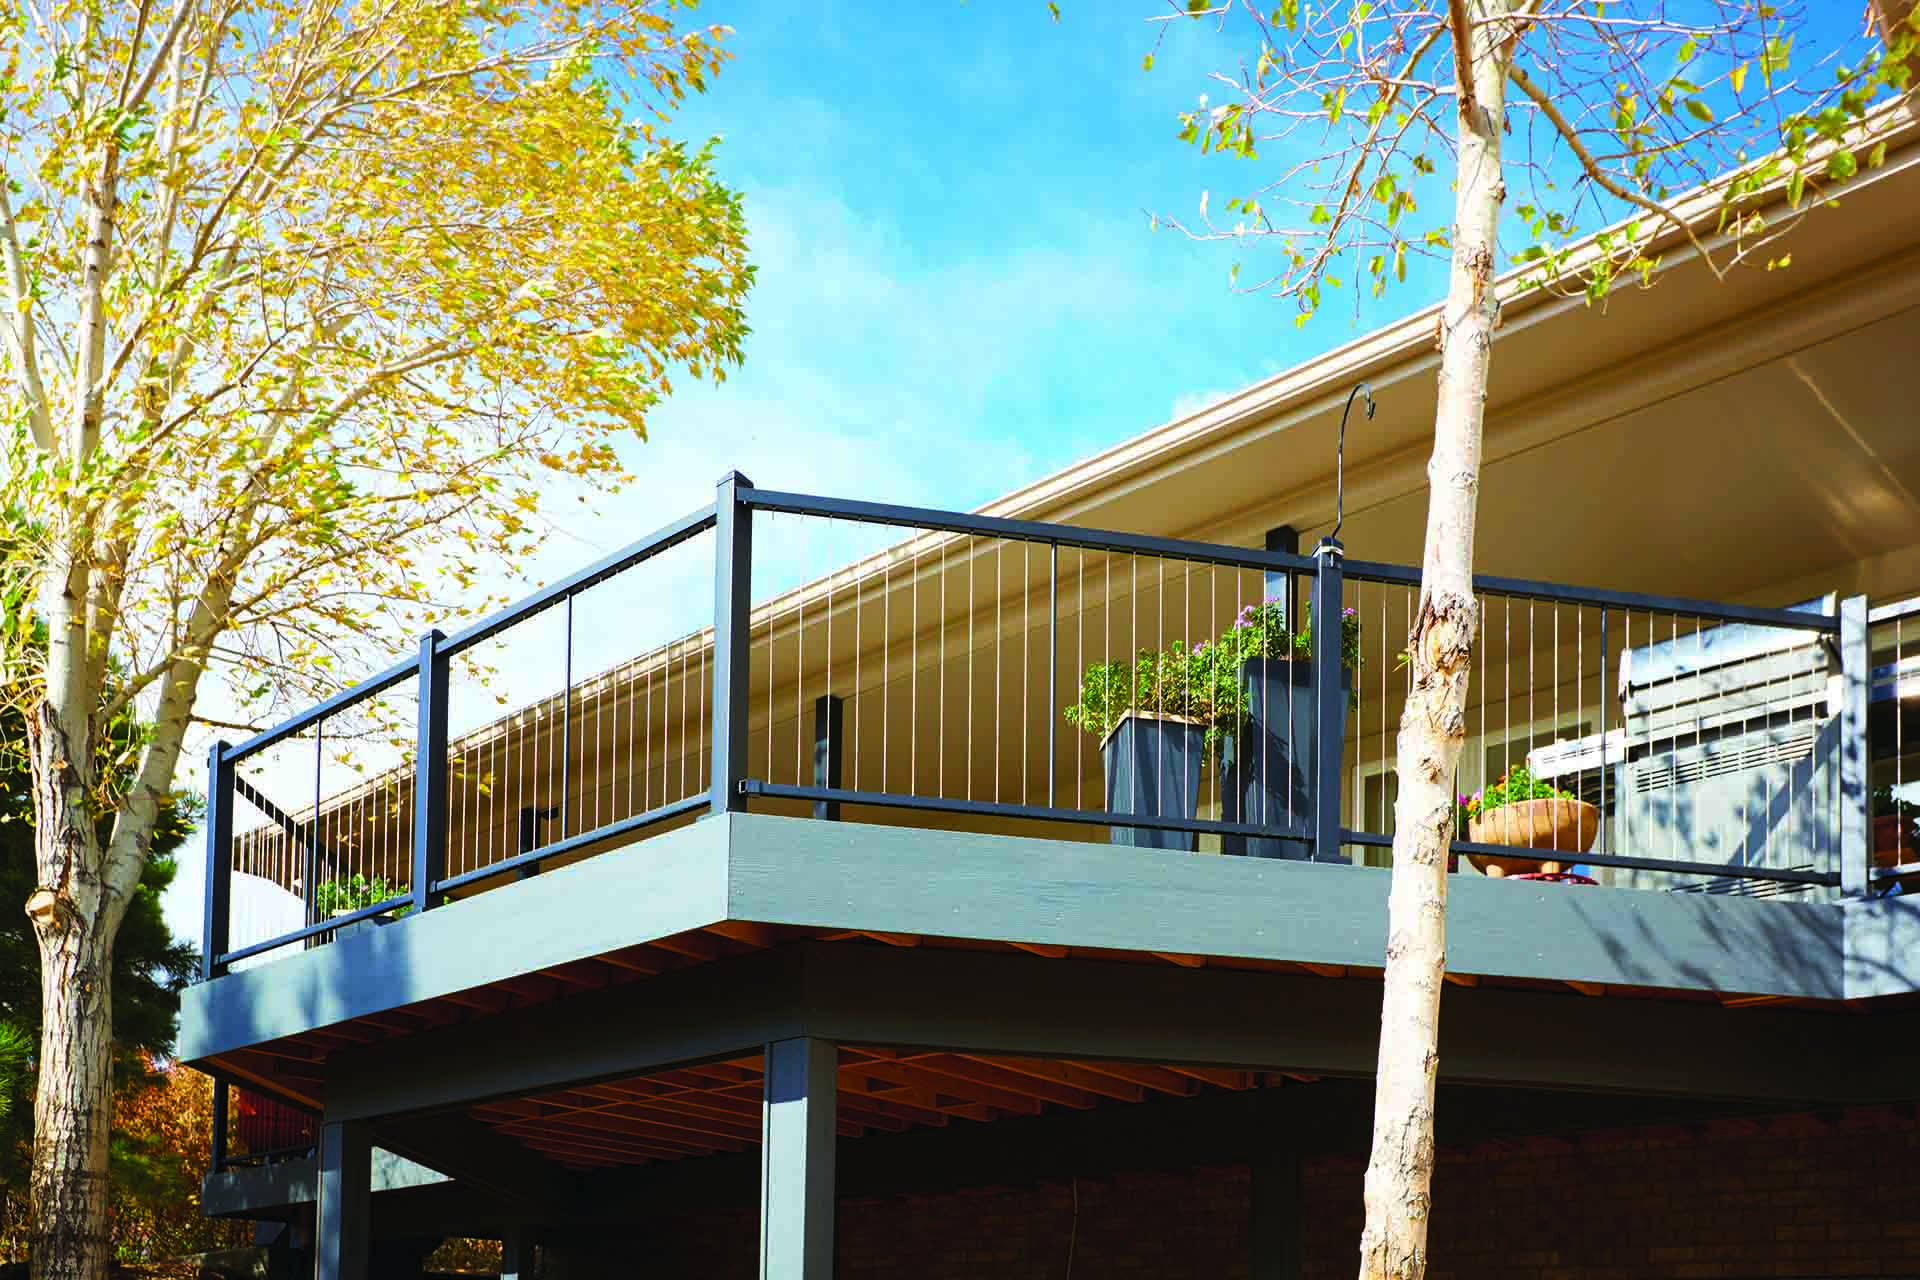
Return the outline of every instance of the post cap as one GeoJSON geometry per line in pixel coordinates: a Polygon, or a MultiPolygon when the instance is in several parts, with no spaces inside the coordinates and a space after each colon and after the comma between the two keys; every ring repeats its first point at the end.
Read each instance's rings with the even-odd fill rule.
{"type": "Polygon", "coordinates": [[[751,488],[755,487],[749,477],[737,470],[729,470],[720,477],[716,483],[716,487],[721,487],[731,483],[736,487],[743,488],[751,488]]]}

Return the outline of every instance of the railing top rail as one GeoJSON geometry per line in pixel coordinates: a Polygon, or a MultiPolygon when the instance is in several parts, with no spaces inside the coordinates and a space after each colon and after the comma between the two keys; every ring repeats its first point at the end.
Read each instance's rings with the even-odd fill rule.
{"type": "MultiPolygon", "coordinates": [[[[632,543],[609,556],[440,641],[436,650],[439,655],[451,657],[599,582],[695,536],[713,526],[717,515],[713,504],[708,504],[632,543]]],[[[381,693],[414,676],[419,668],[418,658],[409,658],[361,681],[225,750],[223,760],[233,763],[296,734],[331,715],[381,693]]]]}
{"type": "Polygon", "coordinates": [[[1920,615],[1920,595],[1909,599],[1886,603],[1870,610],[1868,620],[1870,625],[1878,625],[1920,615]]]}
{"type": "Polygon", "coordinates": [[[716,519],[715,504],[708,504],[662,527],[597,562],[534,593],[442,641],[437,650],[442,654],[450,656],[489,638],[503,630],[645,560],[662,553],[714,526],[716,519]]]}
{"type": "MultiPolygon", "coordinates": [[[[1836,614],[1770,607],[1737,605],[1686,597],[1658,595],[1555,583],[1542,580],[1475,574],[1475,590],[1567,604],[1615,607],[1659,613],[1673,613],[1730,623],[1744,623],[1836,634],[1840,623],[1836,614]]],[[[1419,568],[1382,562],[1345,560],[1344,567],[1346,578],[1418,586],[1421,575],[1419,568]]]]}
{"type": "Polygon", "coordinates": [[[348,687],[238,744],[225,749],[221,756],[226,763],[233,763],[300,732],[327,717],[381,693],[415,676],[418,670],[418,661],[410,658],[348,687]]]}
{"type": "Polygon", "coordinates": [[[741,501],[757,509],[793,514],[810,515],[906,528],[1002,538],[1105,551],[1126,552],[1206,562],[1248,569],[1311,573],[1315,566],[1312,557],[1219,544],[902,505],[833,498],[759,489],[741,489],[741,501]]]}

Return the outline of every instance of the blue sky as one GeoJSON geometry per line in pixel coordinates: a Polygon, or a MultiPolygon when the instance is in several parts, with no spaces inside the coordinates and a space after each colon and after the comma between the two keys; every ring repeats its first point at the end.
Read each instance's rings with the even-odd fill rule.
{"type": "MultiPolygon", "coordinates": [[[[721,176],[745,196],[757,269],[745,363],[722,387],[684,381],[652,420],[651,439],[624,454],[639,481],[616,497],[560,505],[555,532],[526,576],[553,578],[708,500],[720,473],[737,467],[765,487],[970,508],[1434,300],[1441,275],[1418,271],[1381,301],[1344,298],[1298,329],[1291,304],[1230,289],[1236,247],[1149,229],[1151,213],[1192,216],[1205,189],[1216,208],[1278,166],[1272,150],[1255,163],[1204,156],[1176,139],[1178,113],[1208,91],[1207,72],[1234,67],[1246,47],[1244,22],[1222,37],[1208,23],[1175,22],[1157,47],[1154,0],[1066,0],[1056,23],[1041,0],[942,0],[902,5],[706,0],[696,18],[733,27],[733,61],[705,94],[684,106],[668,132],[690,142],[718,135],[721,176]]],[[[173,929],[197,938],[201,874],[193,851],[166,906],[173,929]]],[[[1815,0],[1825,26],[1857,32],[1856,7],[1815,0]]]]}

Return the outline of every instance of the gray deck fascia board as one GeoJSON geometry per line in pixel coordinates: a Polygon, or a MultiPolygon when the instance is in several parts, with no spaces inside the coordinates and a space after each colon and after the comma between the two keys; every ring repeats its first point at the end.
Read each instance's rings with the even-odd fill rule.
{"type": "MultiPolygon", "coordinates": [[[[318,1186],[318,1164],[313,1158],[287,1160],[260,1167],[238,1167],[207,1175],[202,1184],[202,1213],[207,1216],[265,1215],[297,1205],[314,1203],[318,1186]]],[[[377,1193],[445,1183],[452,1180],[440,1173],[376,1146],[372,1152],[371,1169],[372,1190],[377,1193]]]]}
{"type": "Polygon", "coordinates": [[[1846,908],[1846,950],[1845,975],[1846,993],[1849,998],[1865,998],[1910,993],[1920,987],[1920,896],[1850,901],[1846,908]]]}
{"type": "MultiPolygon", "coordinates": [[[[1377,967],[1383,962],[1390,874],[1387,870],[1193,854],[1085,843],[744,814],[732,816],[727,913],[737,920],[1057,945],[1377,967]]],[[[1843,997],[1844,912],[1835,905],[1591,888],[1457,876],[1449,879],[1448,968],[1459,973],[1827,999],[1843,997]]]]}
{"type": "Polygon", "coordinates": [[[189,1062],[369,1014],[469,989],[711,924],[725,918],[727,830],[723,822],[703,821],[512,884],[189,988],[183,993],[178,1055],[189,1062]]]}
{"type": "MultiPolygon", "coordinates": [[[[1189,854],[1086,843],[731,813],[186,990],[178,1052],[188,1062],[727,920],[1037,944],[1372,967],[1382,964],[1391,874],[1383,870],[1189,854]]],[[[1920,911],[1897,903],[1842,905],[1573,887],[1456,876],[1449,881],[1449,969],[1466,974],[1820,999],[1911,989],[1891,957],[1920,933],[1920,911]]]]}

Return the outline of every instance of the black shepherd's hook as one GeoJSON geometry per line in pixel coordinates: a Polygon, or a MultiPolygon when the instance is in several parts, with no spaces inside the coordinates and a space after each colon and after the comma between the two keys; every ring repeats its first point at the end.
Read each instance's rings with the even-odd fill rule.
{"type": "Polygon", "coordinates": [[[1355,397],[1364,394],[1366,398],[1366,418],[1371,421],[1375,413],[1375,404],[1369,385],[1364,382],[1358,382],[1350,393],[1344,409],[1338,434],[1336,460],[1336,519],[1330,537],[1337,540],[1344,518],[1344,438],[1347,420],[1355,397]]]}

